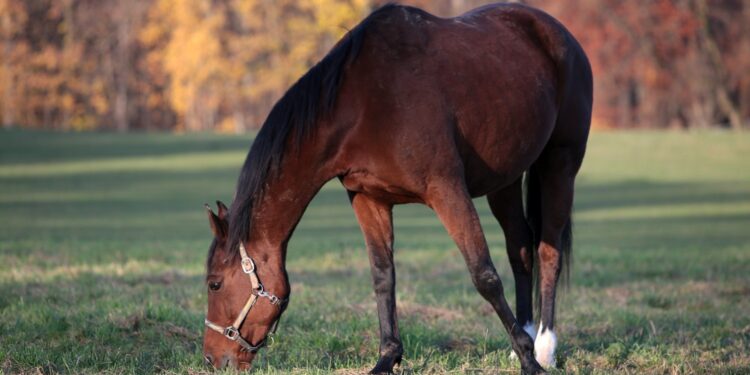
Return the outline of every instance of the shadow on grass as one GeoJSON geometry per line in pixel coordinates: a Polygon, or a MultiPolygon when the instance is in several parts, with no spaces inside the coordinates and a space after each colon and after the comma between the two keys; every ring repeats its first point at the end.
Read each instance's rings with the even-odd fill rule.
{"type": "Polygon", "coordinates": [[[252,136],[237,136],[206,134],[188,134],[179,136],[169,133],[134,133],[122,134],[93,132],[69,133],[45,131],[11,130],[0,130],[0,164],[33,163],[92,160],[106,158],[160,156],[190,152],[235,151],[248,151],[252,141],[252,136]]]}
{"type": "Polygon", "coordinates": [[[592,209],[612,208],[634,206],[674,206],[684,204],[714,204],[744,202],[750,201],[750,183],[729,182],[715,183],[706,183],[696,182],[688,183],[656,182],[645,180],[635,180],[607,183],[587,183],[585,179],[578,181],[576,189],[576,211],[580,212],[592,209]]]}
{"type": "MultiPolygon", "coordinates": [[[[115,241],[149,241],[190,240],[200,244],[200,249],[206,247],[210,238],[202,204],[217,199],[229,200],[236,172],[231,167],[204,172],[155,173],[151,172],[109,173],[53,179],[27,178],[2,179],[3,188],[14,187],[6,192],[22,196],[27,191],[42,191],[48,198],[42,199],[37,195],[0,202],[0,215],[8,221],[0,230],[4,238],[11,240],[37,238],[115,241]],[[55,190],[76,194],[75,198],[55,198],[55,190]]],[[[697,273],[680,273],[676,267],[686,262],[680,260],[687,248],[687,258],[698,263],[694,268],[702,268],[701,259],[711,252],[718,256],[707,258],[705,265],[728,263],[734,271],[747,265],[744,258],[735,263],[725,261],[726,249],[750,244],[750,212],[723,212],[724,208],[750,203],[750,184],[732,183],[657,183],[645,181],[630,181],[606,184],[588,184],[582,180],[577,191],[576,212],[584,217],[589,210],[604,211],[625,207],[657,207],[666,212],[684,205],[703,204],[709,206],[698,213],[674,214],[657,217],[647,213],[620,218],[615,213],[603,219],[579,219],[575,227],[577,262],[593,262],[601,269],[602,281],[611,273],[613,283],[631,277],[691,277],[697,273]],[[620,278],[621,269],[629,263],[628,271],[620,278]],[[640,265],[647,269],[638,275],[640,265]],[[646,264],[641,259],[657,262],[646,264]]],[[[350,248],[363,252],[363,239],[344,190],[328,188],[321,191],[308,209],[290,243],[289,258],[316,257],[350,248]]],[[[394,215],[397,258],[402,251],[420,252],[436,250],[455,251],[455,245],[431,210],[419,205],[397,206],[394,215]]],[[[497,262],[505,262],[503,236],[484,199],[477,199],[476,203],[490,244],[497,262]]]]}

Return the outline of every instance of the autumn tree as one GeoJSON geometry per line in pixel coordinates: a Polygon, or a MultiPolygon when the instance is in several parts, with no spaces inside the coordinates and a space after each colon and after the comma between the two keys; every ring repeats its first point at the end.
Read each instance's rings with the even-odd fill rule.
{"type": "MultiPolygon", "coordinates": [[[[259,127],[271,106],[295,80],[324,55],[337,40],[383,0],[0,0],[0,120],[5,128],[13,125],[67,129],[103,128],[124,131],[135,129],[243,131],[259,127]]],[[[595,125],[610,127],[696,127],[715,126],[748,127],[750,111],[750,2],[744,0],[657,0],[645,2],[627,2],[615,0],[523,0],[552,14],[570,29],[588,53],[595,74],[595,125]]],[[[443,17],[455,16],[486,2],[481,0],[406,0],[402,3],[416,5],[443,17]]]]}
{"type": "Polygon", "coordinates": [[[365,15],[368,8],[366,1],[323,0],[299,1],[236,0],[218,1],[196,0],[159,0],[150,11],[148,23],[141,32],[141,40],[150,50],[148,58],[153,70],[168,77],[168,92],[170,104],[180,118],[178,126],[187,130],[202,130],[217,127],[224,130],[242,131],[249,127],[257,127],[273,101],[311,65],[352,25],[365,15]]]}
{"type": "Polygon", "coordinates": [[[750,5],[747,1],[721,0],[707,2],[703,0],[662,0],[646,2],[625,2],[614,0],[582,0],[571,2],[556,2],[548,0],[537,0],[530,3],[541,7],[560,19],[582,43],[591,60],[595,78],[595,121],[600,125],[611,127],[681,127],[723,125],[739,128],[750,119],[748,75],[750,71],[750,22],[750,5]]]}
{"type": "Polygon", "coordinates": [[[2,82],[2,96],[0,100],[3,127],[8,128],[17,121],[16,101],[20,98],[17,89],[22,71],[23,58],[27,53],[28,46],[22,37],[23,28],[27,21],[26,13],[20,0],[0,0],[0,38],[3,58],[0,64],[0,82],[2,82]]]}

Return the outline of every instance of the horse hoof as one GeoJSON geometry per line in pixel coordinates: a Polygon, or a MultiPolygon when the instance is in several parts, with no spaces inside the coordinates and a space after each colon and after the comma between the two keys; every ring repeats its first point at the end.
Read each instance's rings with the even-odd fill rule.
{"type": "Polygon", "coordinates": [[[393,357],[385,356],[380,358],[375,366],[368,374],[393,374],[393,367],[400,364],[402,359],[402,355],[397,355],[399,356],[393,357]]]}
{"type": "Polygon", "coordinates": [[[537,364],[535,363],[527,366],[523,366],[522,370],[522,374],[527,375],[536,375],[547,374],[546,370],[537,364]]]}
{"type": "Polygon", "coordinates": [[[374,369],[369,372],[369,374],[374,375],[389,375],[393,374],[392,370],[388,371],[382,371],[374,368],[374,369]]]}
{"type": "Polygon", "coordinates": [[[531,356],[525,356],[526,361],[522,361],[521,368],[522,366],[522,374],[531,375],[543,374],[547,374],[547,371],[531,356]]]}
{"type": "Polygon", "coordinates": [[[369,374],[376,375],[387,375],[394,374],[393,369],[380,368],[379,369],[377,365],[376,367],[372,369],[369,373],[369,374]]]}

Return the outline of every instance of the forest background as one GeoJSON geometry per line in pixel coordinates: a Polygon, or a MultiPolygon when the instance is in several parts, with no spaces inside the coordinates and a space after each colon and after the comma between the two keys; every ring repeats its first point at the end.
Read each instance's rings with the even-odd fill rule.
{"type": "MultiPolygon", "coordinates": [[[[0,0],[0,120],[3,126],[68,130],[145,130],[242,132],[259,128],[272,105],[294,81],[323,56],[343,34],[384,1],[357,0],[0,0]]],[[[701,128],[705,127],[750,128],[750,0],[664,0],[642,1],[599,0],[531,0],[523,2],[540,8],[560,19],[580,41],[591,59],[595,77],[594,128],[701,128]]],[[[401,3],[418,6],[440,16],[455,16],[486,2],[471,0],[414,0],[401,3]]]]}

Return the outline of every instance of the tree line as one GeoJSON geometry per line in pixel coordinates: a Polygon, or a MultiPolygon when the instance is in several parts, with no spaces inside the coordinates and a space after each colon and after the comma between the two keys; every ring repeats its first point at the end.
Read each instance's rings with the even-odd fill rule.
{"type": "MultiPolygon", "coordinates": [[[[296,79],[325,54],[344,33],[383,1],[361,0],[0,0],[0,116],[4,126],[74,130],[107,129],[122,131],[136,130],[217,131],[240,132],[259,127],[271,106],[296,79]]],[[[581,42],[590,57],[595,76],[595,127],[749,127],[750,115],[750,0],[656,0],[645,2],[610,0],[527,0],[529,4],[539,7],[561,20],[581,42]]],[[[441,16],[457,15],[485,2],[469,0],[415,0],[408,2],[441,16]]]]}

